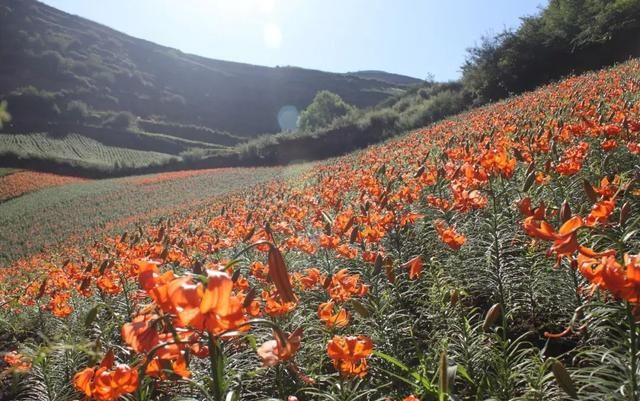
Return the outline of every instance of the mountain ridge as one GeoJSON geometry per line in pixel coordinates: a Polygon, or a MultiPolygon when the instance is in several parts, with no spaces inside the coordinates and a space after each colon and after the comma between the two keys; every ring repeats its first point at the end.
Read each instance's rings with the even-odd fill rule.
{"type": "MultiPolygon", "coordinates": [[[[203,57],[132,36],[79,16],[69,14],[34,0],[26,0],[19,3],[8,0],[0,0],[0,29],[4,42],[0,54],[5,61],[0,66],[0,98],[32,85],[39,90],[57,94],[56,104],[62,111],[74,94],[94,110],[131,111],[135,116],[146,118],[155,115],[173,123],[195,124],[245,137],[279,131],[277,112],[283,106],[292,105],[300,110],[310,103],[314,95],[321,90],[330,90],[339,94],[348,102],[358,107],[372,107],[390,96],[402,92],[407,85],[378,79],[363,78],[356,73],[335,73],[299,67],[270,67],[203,57]],[[238,112],[238,108],[251,109],[251,119],[238,112]],[[38,68],[45,69],[44,74],[38,76],[38,68]],[[152,102],[153,98],[159,98],[160,104],[152,102]],[[39,62],[45,67],[33,66],[39,62]]],[[[407,76],[405,82],[421,82],[407,76]]],[[[397,78],[398,74],[384,73],[397,78]]]]}

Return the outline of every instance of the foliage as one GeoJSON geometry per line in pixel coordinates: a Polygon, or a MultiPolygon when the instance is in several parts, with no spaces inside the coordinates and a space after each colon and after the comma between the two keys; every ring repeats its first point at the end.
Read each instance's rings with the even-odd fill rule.
{"type": "Polygon", "coordinates": [[[0,153],[6,157],[11,153],[23,158],[41,158],[49,160],[62,160],[67,163],[73,162],[89,164],[98,168],[112,168],[116,163],[122,166],[128,165],[134,167],[146,166],[152,163],[160,164],[170,161],[172,156],[164,153],[108,146],[89,138],[74,134],[69,135],[63,138],[52,138],[42,134],[22,135],[11,135],[1,134],[0,139],[0,153]]]}
{"type": "Polygon", "coordinates": [[[6,101],[2,101],[1,103],[0,101],[0,129],[2,129],[4,123],[10,122],[11,120],[11,116],[8,111],[7,108],[7,103],[6,101]]]}
{"type": "Polygon", "coordinates": [[[640,0],[551,0],[546,7],[536,15],[523,18],[521,26],[516,31],[506,31],[492,38],[484,38],[479,46],[470,49],[468,58],[462,68],[464,85],[473,95],[477,103],[493,101],[534,88],[539,85],[569,74],[595,69],[640,55],[634,43],[640,38],[640,0]]]}
{"type": "Polygon", "coordinates": [[[353,112],[353,107],[344,102],[340,96],[327,90],[318,92],[309,106],[302,111],[298,120],[298,128],[303,131],[311,131],[330,126],[336,119],[343,117],[353,112]]]}
{"type": "Polygon", "coordinates": [[[123,111],[115,114],[105,121],[104,124],[107,127],[120,130],[133,130],[137,127],[136,121],[136,117],[131,113],[127,111],[123,111]]]}
{"type": "Polygon", "coordinates": [[[81,122],[85,120],[89,115],[89,111],[88,106],[84,102],[77,100],[73,100],[68,103],[66,109],[66,116],[73,121],[77,122],[81,122]]]}

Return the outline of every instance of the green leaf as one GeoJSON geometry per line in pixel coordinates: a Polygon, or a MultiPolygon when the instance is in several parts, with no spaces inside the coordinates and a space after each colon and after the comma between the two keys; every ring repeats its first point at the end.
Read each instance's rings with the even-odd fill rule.
{"type": "Polygon", "coordinates": [[[474,384],[474,380],[473,380],[464,366],[459,365],[455,365],[456,369],[456,374],[465,379],[468,383],[473,384],[474,384]]]}
{"type": "Polygon", "coordinates": [[[403,373],[410,375],[421,387],[425,391],[430,393],[435,396],[437,396],[438,392],[434,385],[426,378],[397,359],[389,355],[379,351],[374,351],[373,354],[394,365],[403,371],[403,373]]]}
{"type": "Polygon", "coordinates": [[[622,241],[624,243],[628,242],[633,236],[637,234],[640,229],[636,229],[631,231],[630,231],[623,236],[622,241]]]}
{"type": "Polygon", "coordinates": [[[86,328],[89,328],[96,318],[100,307],[102,306],[101,304],[97,304],[88,312],[86,317],[85,318],[84,324],[86,328]]]}
{"type": "Polygon", "coordinates": [[[364,318],[366,318],[370,316],[368,309],[360,302],[356,300],[352,299],[350,302],[352,306],[357,313],[364,318]]]}

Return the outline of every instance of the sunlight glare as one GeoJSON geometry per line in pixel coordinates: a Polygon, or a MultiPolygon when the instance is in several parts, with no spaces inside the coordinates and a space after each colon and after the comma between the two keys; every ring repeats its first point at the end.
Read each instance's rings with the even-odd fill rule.
{"type": "Polygon", "coordinates": [[[278,25],[274,23],[269,23],[264,26],[263,31],[263,39],[265,43],[268,47],[273,49],[277,49],[281,47],[283,36],[282,38],[282,33],[278,25]]]}

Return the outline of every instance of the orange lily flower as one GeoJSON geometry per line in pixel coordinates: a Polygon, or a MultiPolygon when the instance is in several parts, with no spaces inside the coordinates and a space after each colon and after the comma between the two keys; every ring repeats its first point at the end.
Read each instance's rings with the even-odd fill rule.
{"type": "Polygon", "coordinates": [[[606,200],[595,203],[586,219],[586,225],[591,226],[598,224],[606,224],[609,217],[615,208],[615,202],[614,198],[609,200],[606,200]]]}
{"type": "Polygon", "coordinates": [[[530,236],[535,238],[544,240],[551,241],[555,240],[555,231],[551,225],[545,221],[537,219],[535,216],[530,216],[525,219],[523,223],[523,227],[526,233],[530,236]]]}
{"type": "Polygon", "coordinates": [[[92,397],[100,401],[115,401],[123,395],[134,392],[138,386],[138,371],[125,364],[118,364],[114,366],[113,354],[109,353],[103,360],[98,369],[91,368],[87,368],[79,372],[74,376],[73,383],[76,389],[84,394],[88,397],[92,397]]]}
{"type": "Polygon", "coordinates": [[[624,266],[619,264],[612,251],[604,253],[607,256],[597,257],[578,256],[578,266],[581,272],[593,285],[608,290],[615,298],[623,299],[635,304],[640,303],[640,255],[624,255],[624,266]]]}
{"type": "Polygon", "coordinates": [[[209,270],[207,286],[204,290],[201,283],[193,284],[191,277],[183,277],[170,282],[168,293],[172,303],[179,316],[181,322],[199,330],[205,330],[213,334],[218,335],[226,331],[239,329],[246,321],[241,297],[232,294],[233,282],[227,273],[221,271],[209,270]]]}
{"type": "Polygon", "coordinates": [[[423,262],[421,256],[417,256],[405,263],[405,266],[409,268],[409,278],[412,279],[417,279],[420,275],[423,269],[423,262]]]}
{"type": "Polygon", "coordinates": [[[579,247],[577,240],[577,235],[576,231],[583,226],[583,220],[578,216],[574,216],[568,220],[561,226],[556,234],[554,234],[555,239],[553,244],[550,249],[559,256],[568,256],[574,253],[579,247]]]}
{"type": "Polygon", "coordinates": [[[357,336],[334,336],[329,342],[327,348],[327,352],[337,370],[344,376],[363,377],[367,374],[367,363],[366,359],[373,353],[373,343],[369,337],[362,335],[357,336]]]}
{"type": "Polygon", "coordinates": [[[306,270],[306,275],[300,278],[300,282],[304,289],[310,289],[316,286],[322,285],[326,277],[324,276],[318,268],[310,268],[306,270]]]}
{"type": "Polygon", "coordinates": [[[457,250],[467,241],[464,235],[459,234],[453,229],[449,227],[446,227],[445,222],[441,220],[437,220],[434,224],[435,224],[436,230],[442,242],[443,242],[451,248],[457,250]]]}
{"type": "Polygon", "coordinates": [[[282,341],[279,335],[274,332],[274,340],[265,341],[257,350],[258,355],[261,359],[264,366],[267,367],[272,367],[283,361],[291,360],[300,347],[303,330],[302,328],[298,328],[286,338],[286,344],[282,344],[282,341]]]}
{"type": "Polygon", "coordinates": [[[132,322],[124,324],[121,329],[121,336],[126,343],[137,352],[147,352],[159,343],[159,336],[157,331],[154,326],[154,321],[160,317],[154,314],[155,315],[139,315],[134,318],[132,322]]]}
{"type": "Polygon", "coordinates": [[[333,300],[343,302],[355,296],[364,296],[368,291],[368,287],[361,282],[359,278],[360,276],[356,274],[352,275],[349,274],[347,269],[342,269],[333,275],[327,289],[329,295],[333,300]]]}
{"type": "Polygon", "coordinates": [[[262,291],[262,297],[265,302],[265,306],[264,310],[268,315],[273,317],[285,315],[291,311],[295,308],[296,304],[295,302],[284,302],[278,297],[272,293],[267,291],[262,291]]]}
{"type": "Polygon", "coordinates": [[[346,326],[349,322],[349,315],[347,311],[343,308],[339,308],[338,312],[334,314],[334,304],[333,300],[328,302],[322,303],[319,305],[318,312],[319,318],[329,327],[342,327],[346,326]]]}
{"type": "Polygon", "coordinates": [[[15,370],[19,372],[26,372],[30,370],[32,366],[31,361],[27,358],[20,354],[15,351],[12,351],[5,354],[3,358],[4,362],[8,365],[15,370]]]}

